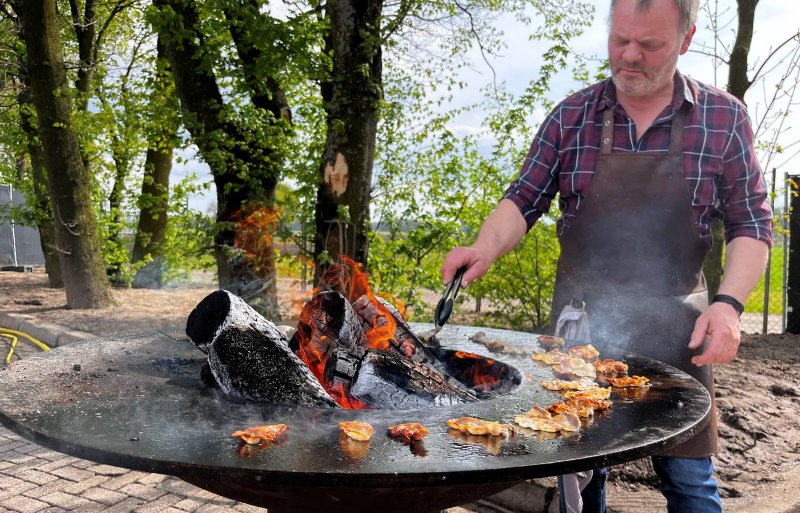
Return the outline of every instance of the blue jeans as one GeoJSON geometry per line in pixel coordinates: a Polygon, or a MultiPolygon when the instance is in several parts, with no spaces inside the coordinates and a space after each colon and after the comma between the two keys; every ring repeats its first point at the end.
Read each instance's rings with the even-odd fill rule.
{"type": "MultiPolygon", "coordinates": [[[[667,500],[667,505],[669,513],[722,513],[721,501],[717,489],[717,484],[713,477],[713,466],[710,458],[683,458],[660,456],[653,456],[652,461],[654,469],[661,481],[661,492],[667,500]]],[[[595,469],[592,480],[581,494],[584,502],[583,513],[606,513],[605,481],[607,474],[607,468],[595,469]]],[[[562,493],[560,493],[560,512],[565,513],[566,509],[562,493]]],[[[563,490],[561,478],[559,476],[559,492],[563,490]]]]}

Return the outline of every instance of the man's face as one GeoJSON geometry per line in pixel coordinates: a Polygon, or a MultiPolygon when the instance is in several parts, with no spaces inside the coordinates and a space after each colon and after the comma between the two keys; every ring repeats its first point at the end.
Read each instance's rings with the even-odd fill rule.
{"type": "Polygon", "coordinates": [[[672,78],[676,68],[678,56],[686,52],[694,32],[694,27],[685,36],[680,34],[678,9],[673,0],[654,0],[647,11],[634,11],[634,0],[618,0],[611,23],[608,45],[612,79],[619,93],[629,96],[653,96],[672,92],[672,78]]]}

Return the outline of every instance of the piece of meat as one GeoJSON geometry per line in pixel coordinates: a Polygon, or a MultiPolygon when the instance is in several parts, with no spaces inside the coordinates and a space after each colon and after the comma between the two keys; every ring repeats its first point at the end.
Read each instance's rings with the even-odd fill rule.
{"type": "Polygon", "coordinates": [[[578,416],[569,411],[552,416],[550,412],[537,406],[525,414],[516,416],[514,421],[522,427],[538,431],[542,431],[554,433],[562,431],[572,432],[578,430],[581,424],[578,416]]]}
{"type": "Polygon", "coordinates": [[[601,360],[596,360],[594,363],[595,368],[598,373],[605,374],[623,374],[627,373],[628,365],[620,361],[616,361],[612,359],[605,359],[601,360]]]}
{"type": "Polygon", "coordinates": [[[280,438],[284,434],[288,427],[286,424],[274,424],[272,425],[263,425],[250,427],[234,432],[231,436],[242,440],[248,444],[269,444],[274,442],[280,438]]]}
{"type": "Polygon", "coordinates": [[[571,357],[557,349],[553,349],[545,353],[536,353],[532,355],[533,360],[540,361],[545,364],[550,365],[556,365],[571,357]]]}
{"type": "Polygon", "coordinates": [[[564,394],[566,398],[574,398],[597,399],[607,399],[610,397],[611,389],[610,387],[602,388],[598,387],[598,388],[590,390],[584,391],[568,391],[564,394]]]}
{"type": "Polygon", "coordinates": [[[403,423],[390,426],[388,429],[388,433],[393,437],[398,437],[405,438],[409,440],[420,440],[430,433],[421,423],[413,422],[403,423]]]}
{"type": "Polygon", "coordinates": [[[596,411],[605,410],[611,407],[611,401],[604,399],[574,398],[568,398],[564,401],[551,404],[548,411],[556,414],[570,412],[580,417],[585,418],[593,416],[596,411]]]}
{"type": "Polygon", "coordinates": [[[574,346],[566,349],[566,353],[572,356],[580,358],[584,360],[592,360],[596,359],[599,355],[599,351],[590,344],[584,345],[574,346]]]}
{"type": "Polygon", "coordinates": [[[635,376],[626,376],[618,378],[610,378],[607,380],[613,387],[624,388],[641,388],[649,386],[649,379],[645,377],[641,376],[633,375],[635,376]]]}
{"type": "Polygon", "coordinates": [[[343,421],[338,423],[342,431],[350,438],[357,441],[367,441],[371,439],[374,429],[370,424],[358,421],[343,421]]]}
{"type": "Polygon", "coordinates": [[[550,350],[562,347],[565,345],[565,340],[564,338],[545,335],[539,335],[538,338],[538,342],[544,349],[550,350]]]}
{"type": "Polygon", "coordinates": [[[543,387],[549,390],[557,391],[574,390],[585,391],[600,387],[590,377],[582,377],[581,379],[576,381],[574,380],[570,381],[566,380],[550,380],[542,381],[543,387]]]}
{"type": "Polygon", "coordinates": [[[502,424],[496,421],[489,421],[472,417],[460,417],[462,418],[450,419],[446,422],[450,428],[470,435],[491,436],[508,436],[514,433],[514,429],[512,425],[508,424],[502,424]]]}
{"type": "Polygon", "coordinates": [[[553,372],[555,376],[561,379],[573,380],[580,377],[594,378],[596,375],[596,371],[593,365],[578,357],[568,357],[557,364],[553,366],[553,372]]]}

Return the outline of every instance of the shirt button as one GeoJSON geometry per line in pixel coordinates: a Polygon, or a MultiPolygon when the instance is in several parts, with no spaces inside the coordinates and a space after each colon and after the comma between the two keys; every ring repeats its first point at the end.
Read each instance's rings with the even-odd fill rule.
{"type": "Polygon", "coordinates": [[[610,139],[608,138],[604,138],[603,142],[604,144],[608,144],[610,143],[610,139]]]}
{"type": "Polygon", "coordinates": [[[610,120],[606,120],[604,123],[605,126],[609,126],[610,124],[610,120]]]}

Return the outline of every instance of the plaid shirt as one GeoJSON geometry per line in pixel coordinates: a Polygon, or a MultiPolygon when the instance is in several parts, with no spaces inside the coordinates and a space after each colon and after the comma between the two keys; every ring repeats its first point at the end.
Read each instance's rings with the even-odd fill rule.
{"type": "Polygon", "coordinates": [[[694,212],[694,218],[698,232],[710,248],[712,240],[710,225],[718,220],[724,220],[726,241],[741,236],[755,238],[771,245],[771,227],[772,215],[763,176],[753,148],[753,133],[745,107],[734,97],[727,93],[687,78],[675,72],[675,91],[671,103],[659,114],[640,140],[636,141],[636,127],[617,100],[615,87],[609,78],[568,97],[545,119],[522,166],[519,177],[511,183],[504,196],[516,204],[525,218],[529,229],[542,214],[547,212],[554,197],[558,193],[561,213],[556,232],[561,234],[571,226],[594,176],[596,160],[600,147],[603,110],[611,107],[615,112],[613,152],[669,152],[671,123],[675,112],[685,103],[689,103],[683,137],[684,173],[694,212]]]}

